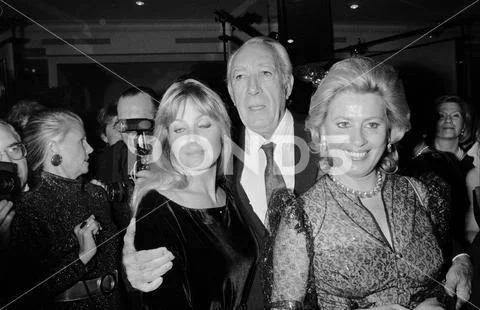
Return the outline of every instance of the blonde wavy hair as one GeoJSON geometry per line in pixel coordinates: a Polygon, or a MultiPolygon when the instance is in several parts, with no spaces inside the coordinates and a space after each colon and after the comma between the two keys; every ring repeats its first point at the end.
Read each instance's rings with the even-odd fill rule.
{"type": "Polygon", "coordinates": [[[392,146],[390,151],[386,149],[377,166],[388,173],[394,173],[398,168],[398,155],[395,145],[410,128],[410,111],[405,97],[403,85],[394,68],[386,64],[381,64],[368,57],[353,57],[335,63],[321,82],[311,100],[309,115],[306,122],[306,127],[312,135],[312,141],[310,145],[313,151],[320,154],[320,168],[326,172],[331,166],[330,161],[322,148],[321,128],[325,120],[330,103],[334,97],[341,93],[348,91],[356,93],[374,93],[381,96],[385,104],[388,132],[388,142],[392,146]]]}
{"type": "Polygon", "coordinates": [[[222,148],[221,153],[217,162],[217,179],[223,178],[231,168],[232,149],[230,135],[231,123],[224,103],[220,97],[212,90],[204,84],[194,79],[187,79],[182,81],[173,83],[166,91],[162,98],[156,115],[154,137],[157,142],[157,147],[162,151],[159,151],[160,157],[156,162],[150,163],[151,177],[142,180],[136,184],[132,198],[132,210],[134,215],[142,198],[149,190],[155,189],[162,190],[177,188],[184,188],[188,185],[187,174],[179,166],[174,164],[174,158],[168,138],[170,125],[176,120],[179,111],[184,111],[187,100],[195,105],[200,112],[208,116],[213,120],[218,123],[222,134],[222,148]]]}

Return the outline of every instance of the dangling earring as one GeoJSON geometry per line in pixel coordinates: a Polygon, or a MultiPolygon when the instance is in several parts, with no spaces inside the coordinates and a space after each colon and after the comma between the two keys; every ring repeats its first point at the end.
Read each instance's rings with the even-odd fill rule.
{"type": "Polygon", "coordinates": [[[328,156],[328,149],[326,137],[323,135],[321,135],[320,140],[320,150],[319,148],[320,153],[320,157],[319,166],[320,170],[321,170],[326,173],[330,170],[331,166],[328,156]]]}
{"type": "Polygon", "coordinates": [[[51,164],[54,166],[59,166],[62,162],[62,156],[58,154],[54,154],[51,159],[51,164]]]}
{"type": "Polygon", "coordinates": [[[388,143],[387,146],[387,150],[390,154],[392,151],[392,147],[391,143],[388,143]]]}
{"type": "Polygon", "coordinates": [[[459,135],[460,139],[464,134],[465,133],[465,129],[463,128],[460,133],[459,135]]]}
{"type": "Polygon", "coordinates": [[[323,157],[327,157],[328,155],[328,150],[326,137],[323,135],[321,135],[320,140],[320,155],[323,157]]]}

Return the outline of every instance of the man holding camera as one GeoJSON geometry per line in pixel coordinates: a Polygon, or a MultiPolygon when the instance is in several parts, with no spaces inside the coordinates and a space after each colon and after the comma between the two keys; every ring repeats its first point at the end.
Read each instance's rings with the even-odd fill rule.
{"type": "Polygon", "coordinates": [[[25,146],[21,142],[20,137],[13,127],[4,121],[0,120],[0,250],[4,249],[8,244],[10,228],[15,212],[13,209],[13,201],[16,195],[25,188],[28,174],[25,146]]]}
{"type": "Polygon", "coordinates": [[[122,140],[109,147],[108,150],[102,153],[100,161],[109,165],[106,167],[102,167],[100,175],[95,175],[105,186],[108,198],[112,205],[112,213],[115,223],[119,229],[125,228],[129,223],[131,216],[131,212],[128,204],[134,185],[132,179],[135,175],[142,167],[137,164],[137,150],[138,146],[135,142],[141,137],[153,129],[153,121],[158,105],[156,99],[156,95],[154,91],[145,87],[132,87],[122,93],[116,103],[116,118],[118,119],[113,128],[120,132],[122,140]]]}
{"type": "MultiPolygon", "coordinates": [[[[158,105],[155,92],[147,87],[132,87],[122,93],[116,103],[116,122],[113,129],[119,131],[122,139],[108,148],[107,151],[102,153],[101,162],[108,165],[97,172],[100,174],[94,176],[105,185],[108,199],[111,203],[112,209],[112,215],[116,225],[121,230],[127,226],[132,216],[129,205],[130,197],[133,191],[134,183],[133,181],[137,172],[145,168],[146,164],[141,161],[142,157],[138,155],[146,134],[150,133],[153,129],[154,120],[158,105]]],[[[129,310],[141,309],[141,297],[139,293],[133,290],[126,279],[126,275],[122,272],[121,274],[125,284],[124,291],[129,302],[129,310]]]]}
{"type": "MultiPolygon", "coordinates": [[[[4,274],[7,271],[2,266],[9,266],[8,262],[4,262],[6,256],[3,252],[7,248],[10,236],[10,226],[15,215],[14,204],[16,197],[21,191],[28,189],[27,184],[27,177],[28,173],[26,157],[26,148],[21,142],[20,137],[11,125],[0,119],[0,267],[0,279],[5,279],[4,274]]],[[[0,283],[0,294],[6,293],[6,289],[3,287],[3,283],[0,283]]],[[[3,303],[1,294],[0,296],[0,307],[3,303]]]]}

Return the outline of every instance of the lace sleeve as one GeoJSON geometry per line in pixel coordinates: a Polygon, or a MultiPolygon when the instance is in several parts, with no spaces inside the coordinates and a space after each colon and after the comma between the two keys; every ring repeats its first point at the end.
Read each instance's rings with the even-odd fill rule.
{"type": "Polygon", "coordinates": [[[450,186],[439,176],[432,172],[425,172],[417,178],[421,181],[421,183],[414,179],[410,179],[410,181],[414,181],[413,187],[421,193],[423,205],[426,208],[434,226],[436,237],[444,253],[445,257],[449,257],[449,255],[452,239],[450,235],[450,219],[451,215],[449,202],[451,198],[451,193],[450,186]]]}
{"type": "Polygon", "coordinates": [[[272,309],[313,309],[316,300],[313,296],[313,275],[311,263],[313,255],[310,228],[300,199],[295,199],[290,196],[283,194],[276,197],[275,206],[276,214],[272,217],[270,222],[271,232],[271,239],[267,242],[264,271],[264,286],[267,308],[272,309]]]}

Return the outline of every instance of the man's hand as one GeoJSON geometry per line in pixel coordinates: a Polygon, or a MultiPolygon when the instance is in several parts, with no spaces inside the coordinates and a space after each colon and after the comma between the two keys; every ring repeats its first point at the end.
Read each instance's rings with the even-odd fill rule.
{"type": "Polygon", "coordinates": [[[154,290],[160,286],[163,281],[162,277],[167,271],[171,269],[173,265],[172,261],[174,257],[172,253],[163,247],[151,250],[137,251],[134,246],[134,239],[136,227],[136,218],[132,218],[128,227],[124,238],[123,257],[123,264],[125,267],[128,279],[132,286],[137,289],[144,292],[149,292],[154,290]]]}
{"type": "Polygon", "coordinates": [[[13,202],[5,200],[1,200],[0,203],[0,250],[1,250],[7,247],[10,237],[10,226],[12,222],[15,212],[13,209],[13,202]]]}
{"type": "Polygon", "coordinates": [[[452,265],[449,269],[447,273],[446,278],[445,289],[447,294],[452,297],[456,295],[457,299],[455,309],[459,310],[465,302],[469,300],[471,292],[471,282],[472,278],[473,270],[472,264],[468,255],[463,255],[454,259],[452,265]]]}

